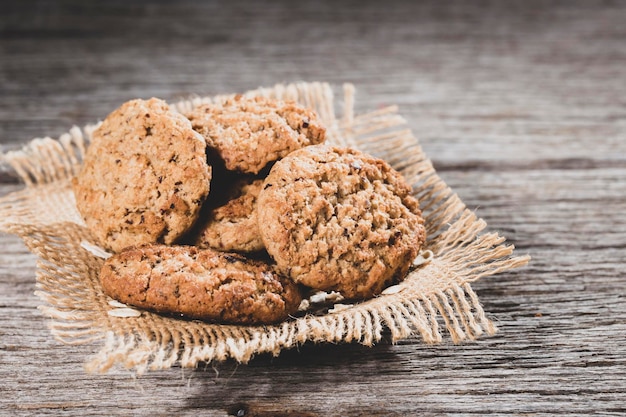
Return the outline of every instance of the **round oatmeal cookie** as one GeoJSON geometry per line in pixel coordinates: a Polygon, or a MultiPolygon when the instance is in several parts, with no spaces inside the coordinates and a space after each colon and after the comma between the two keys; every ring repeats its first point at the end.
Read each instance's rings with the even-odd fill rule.
{"type": "Polygon", "coordinates": [[[73,182],[77,207],[88,227],[105,248],[117,252],[128,246],[149,243],[173,243],[189,229],[196,219],[210,188],[211,169],[206,160],[206,144],[203,137],[192,129],[190,122],[183,116],[171,110],[163,100],[153,98],[149,100],[134,100],[127,102],[110,114],[94,132],[91,143],[86,152],[82,169],[73,182]]]}
{"type": "Polygon", "coordinates": [[[216,201],[211,200],[212,195],[207,201],[197,225],[193,244],[201,248],[211,248],[222,251],[231,252],[255,252],[263,250],[264,246],[258,229],[256,207],[257,198],[263,183],[263,179],[251,177],[245,177],[228,184],[225,197],[216,201]]]}
{"type": "Polygon", "coordinates": [[[339,292],[348,299],[364,299],[380,293],[387,285],[402,280],[425,240],[425,228],[418,202],[411,194],[411,189],[402,176],[384,161],[352,149],[316,145],[298,150],[275,164],[266,179],[258,198],[257,210],[261,236],[268,252],[277,264],[277,269],[297,282],[318,290],[339,292]]]}
{"type": "Polygon", "coordinates": [[[240,255],[215,251],[210,249],[203,250],[190,246],[145,245],[129,248],[107,259],[101,269],[100,278],[104,292],[111,297],[126,304],[160,313],[179,315],[190,318],[223,323],[244,324],[267,324],[281,321],[297,311],[301,298],[298,287],[290,280],[276,274],[267,263],[248,259],[240,255]]]}
{"type": "Polygon", "coordinates": [[[247,98],[243,96],[237,96],[220,104],[205,104],[196,107],[186,115],[195,129],[205,137],[207,144],[218,156],[228,170],[257,174],[271,162],[278,160],[293,151],[305,146],[322,143],[325,139],[326,131],[313,111],[300,106],[293,102],[285,102],[263,97],[247,98]]]}

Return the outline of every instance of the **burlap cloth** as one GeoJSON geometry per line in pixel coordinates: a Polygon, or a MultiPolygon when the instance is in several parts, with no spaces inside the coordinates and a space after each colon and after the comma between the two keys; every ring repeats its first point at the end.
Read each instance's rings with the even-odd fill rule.
{"type": "MultiPolygon", "coordinates": [[[[412,270],[403,283],[368,301],[353,305],[338,305],[321,313],[309,313],[272,326],[236,326],[181,320],[126,308],[103,295],[98,276],[103,260],[85,247],[94,242],[76,209],[69,179],[77,173],[94,126],[74,127],[58,139],[34,139],[21,150],[5,153],[2,157],[19,175],[25,183],[24,189],[0,198],[0,230],[20,236],[30,251],[37,255],[36,293],[42,300],[41,311],[51,319],[50,329],[56,339],[69,344],[92,343],[102,348],[85,362],[87,371],[104,372],[117,363],[140,372],[174,366],[194,367],[200,362],[220,361],[229,358],[246,363],[256,354],[267,352],[277,355],[281,350],[309,342],[354,342],[369,346],[381,340],[386,328],[393,342],[418,333],[426,343],[441,342],[444,328],[455,342],[476,338],[484,333],[493,334],[496,328],[486,316],[470,283],[484,277],[524,265],[530,259],[525,256],[513,256],[513,246],[504,244],[504,238],[495,233],[485,233],[486,223],[466,207],[437,174],[395,106],[360,115],[354,115],[354,88],[344,84],[342,97],[335,101],[332,87],[325,83],[296,83],[249,91],[246,95],[262,95],[294,100],[315,109],[329,128],[329,142],[352,146],[386,160],[404,175],[413,188],[424,212],[428,236],[422,263],[412,270]]],[[[223,100],[227,95],[212,97],[198,97],[175,104],[179,110],[198,103],[223,100]]]]}

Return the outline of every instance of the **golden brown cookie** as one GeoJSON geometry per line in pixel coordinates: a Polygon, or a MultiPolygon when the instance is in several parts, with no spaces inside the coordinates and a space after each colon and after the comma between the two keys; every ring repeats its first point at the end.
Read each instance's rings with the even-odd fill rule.
{"type": "Polygon", "coordinates": [[[231,252],[255,252],[263,250],[264,246],[258,229],[256,209],[256,201],[264,180],[251,177],[245,177],[228,184],[225,201],[218,201],[217,204],[209,198],[196,227],[195,235],[192,243],[201,248],[211,248],[222,251],[231,252]]]}
{"type": "Polygon", "coordinates": [[[171,244],[190,228],[197,217],[202,204],[210,189],[211,168],[206,161],[206,145],[203,137],[193,130],[189,121],[183,116],[171,110],[164,101],[154,98],[148,100],[131,100],[110,114],[93,134],[92,141],[86,152],[82,169],[72,183],[77,206],[88,227],[104,247],[116,252],[128,246],[155,242],[171,244]]]}
{"type": "Polygon", "coordinates": [[[277,263],[277,269],[297,282],[318,290],[337,291],[347,298],[354,299],[368,298],[379,293],[389,284],[403,279],[425,240],[425,228],[418,202],[411,194],[412,190],[399,173],[391,168],[386,162],[352,149],[316,145],[296,151],[275,164],[271,170],[258,197],[257,210],[261,235],[268,252],[277,263]]]}
{"type": "Polygon", "coordinates": [[[280,322],[296,311],[301,301],[299,290],[293,282],[276,274],[269,265],[260,261],[249,260],[240,255],[200,249],[188,246],[145,245],[140,247],[132,247],[107,259],[102,267],[100,278],[105,293],[120,302],[161,313],[180,315],[185,317],[224,323],[247,324],[259,324],[280,322]]]}
{"type": "Polygon", "coordinates": [[[193,127],[205,137],[208,146],[216,152],[228,170],[257,174],[269,163],[277,160],[302,147],[323,142],[325,138],[325,130],[314,112],[291,102],[284,102],[262,97],[249,98],[238,96],[221,104],[206,104],[198,106],[186,115],[192,123],[193,127]]]}

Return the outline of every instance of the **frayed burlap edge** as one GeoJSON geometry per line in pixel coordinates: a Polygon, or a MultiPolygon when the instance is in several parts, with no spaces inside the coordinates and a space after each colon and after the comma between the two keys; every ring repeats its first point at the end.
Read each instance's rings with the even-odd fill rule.
{"type": "MultiPolygon", "coordinates": [[[[412,186],[424,212],[428,236],[422,264],[415,266],[402,283],[388,289],[378,297],[355,305],[338,305],[324,315],[307,314],[273,326],[232,326],[180,320],[120,306],[102,293],[98,276],[103,260],[86,248],[94,242],[75,208],[69,180],[77,173],[95,125],[72,129],[58,139],[35,139],[21,150],[2,155],[3,160],[17,172],[26,184],[25,189],[0,198],[0,230],[20,236],[31,251],[37,255],[36,293],[44,303],[39,309],[51,319],[50,329],[56,339],[69,344],[102,343],[101,350],[87,361],[86,370],[103,373],[118,363],[139,373],[174,366],[194,367],[200,362],[220,361],[230,358],[245,363],[255,355],[266,352],[276,355],[282,350],[310,342],[355,342],[370,346],[381,340],[387,328],[394,342],[418,333],[427,344],[441,342],[444,328],[455,343],[495,332],[495,327],[487,317],[470,283],[480,278],[522,266],[530,260],[527,256],[513,256],[513,246],[504,244],[504,238],[495,233],[484,233],[487,224],[467,208],[437,174],[395,106],[360,115],[354,115],[354,87],[344,84],[342,103],[336,103],[331,86],[325,83],[298,83],[258,89],[245,94],[295,100],[316,110],[329,129],[329,142],[355,147],[384,159],[401,172],[412,186]],[[342,118],[335,117],[336,108],[342,111],[342,118]]],[[[220,101],[231,95],[196,97],[173,105],[181,112],[201,102],[220,101]]]]}

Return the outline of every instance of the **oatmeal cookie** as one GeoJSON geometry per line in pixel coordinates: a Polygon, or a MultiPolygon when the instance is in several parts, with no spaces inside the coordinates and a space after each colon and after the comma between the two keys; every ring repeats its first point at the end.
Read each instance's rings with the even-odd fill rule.
{"type": "Polygon", "coordinates": [[[198,106],[186,115],[195,129],[204,136],[209,147],[216,152],[228,170],[257,174],[269,163],[278,160],[293,151],[308,145],[319,144],[325,140],[326,131],[313,111],[300,106],[293,102],[284,102],[262,97],[248,98],[238,96],[219,104],[206,104],[198,106]]]}
{"type": "Polygon", "coordinates": [[[202,250],[189,246],[146,245],[138,247],[131,247],[107,259],[102,267],[100,278],[105,293],[120,302],[161,313],[181,315],[185,317],[223,323],[244,324],[262,324],[279,322],[298,310],[301,299],[298,287],[291,281],[276,274],[267,263],[247,259],[240,255],[220,252],[209,249],[202,250]]]}
{"type": "Polygon", "coordinates": [[[233,182],[228,182],[226,196],[222,199],[212,200],[213,193],[209,199],[198,222],[192,243],[201,248],[211,248],[222,251],[249,252],[263,251],[264,247],[257,225],[256,203],[258,195],[263,183],[263,179],[251,177],[245,177],[233,182]]]}
{"type": "Polygon", "coordinates": [[[92,141],[86,152],[82,169],[73,182],[77,207],[88,227],[104,247],[116,252],[128,246],[155,242],[171,244],[189,229],[197,217],[210,188],[211,169],[206,160],[206,144],[203,137],[192,129],[190,122],[183,116],[171,110],[164,101],[154,98],[148,100],[134,100],[127,102],[110,114],[94,132],[92,141]]]}
{"type": "Polygon", "coordinates": [[[275,164],[266,179],[258,198],[257,209],[261,235],[267,250],[277,264],[277,269],[297,282],[318,290],[337,291],[349,299],[368,298],[379,293],[389,284],[402,280],[425,240],[425,228],[418,202],[411,194],[411,189],[402,176],[384,161],[352,149],[316,145],[296,151],[275,164]]]}

